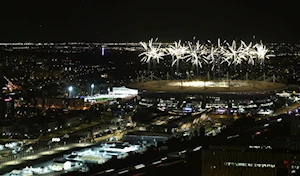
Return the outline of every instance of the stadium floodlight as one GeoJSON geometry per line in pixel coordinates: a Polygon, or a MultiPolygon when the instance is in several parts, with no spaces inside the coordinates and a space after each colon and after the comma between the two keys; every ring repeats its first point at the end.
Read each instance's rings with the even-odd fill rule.
{"type": "Polygon", "coordinates": [[[73,87],[71,86],[68,88],[69,92],[69,98],[71,98],[71,92],[73,91],[73,87]]]}
{"type": "Polygon", "coordinates": [[[95,85],[93,84],[91,84],[91,96],[93,96],[93,92],[95,85]]]}

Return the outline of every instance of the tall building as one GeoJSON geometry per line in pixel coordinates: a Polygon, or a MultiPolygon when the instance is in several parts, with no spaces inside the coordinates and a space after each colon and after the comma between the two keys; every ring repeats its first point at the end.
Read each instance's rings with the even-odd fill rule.
{"type": "Polygon", "coordinates": [[[300,118],[298,117],[294,117],[296,118],[291,119],[290,128],[290,134],[294,136],[299,136],[300,134],[300,118]]]}
{"type": "Polygon", "coordinates": [[[299,136],[300,122],[298,118],[293,115],[284,114],[279,116],[274,116],[269,119],[257,121],[251,125],[240,130],[236,130],[236,128],[232,128],[232,130],[223,131],[215,144],[203,147],[201,159],[202,169],[202,176],[225,176],[229,175],[250,176],[296,176],[300,175],[300,140],[299,136]]]}
{"type": "Polygon", "coordinates": [[[6,97],[5,95],[4,102],[4,115],[5,113],[4,119],[9,121],[14,119],[15,117],[15,99],[12,97],[10,96],[6,97]]]}
{"type": "Polygon", "coordinates": [[[299,165],[300,161],[299,159],[300,155],[296,152],[276,151],[277,150],[268,149],[268,146],[256,146],[250,149],[245,147],[237,146],[211,146],[207,149],[202,149],[202,176],[225,176],[230,175],[253,176],[280,176],[299,175],[299,165]]]}
{"type": "Polygon", "coordinates": [[[0,121],[4,119],[5,115],[4,111],[5,111],[4,97],[2,88],[5,86],[5,82],[4,79],[3,74],[0,73],[0,89],[1,87],[0,92],[0,121]]]}

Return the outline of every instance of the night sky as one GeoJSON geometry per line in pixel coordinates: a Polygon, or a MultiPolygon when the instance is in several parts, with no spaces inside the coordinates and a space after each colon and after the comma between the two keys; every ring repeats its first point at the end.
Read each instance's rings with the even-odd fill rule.
{"type": "Polygon", "coordinates": [[[300,35],[299,14],[297,10],[298,5],[296,0],[275,1],[263,0],[245,1],[239,0],[233,1],[221,0],[219,1],[187,0],[105,0],[21,0],[1,0],[0,9],[0,20],[1,24],[0,33],[0,41],[3,42],[53,42],[66,41],[127,42],[131,41],[136,42],[147,40],[158,37],[161,41],[172,42],[179,39],[190,40],[195,36],[200,40],[205,40],[209,39],[214,40],[218,38],[230,40],[235,39],[248,41],[252,40],[254,34],[256,40],[263,40],[267,42],[287,42],[300,43],[300,35]]]}

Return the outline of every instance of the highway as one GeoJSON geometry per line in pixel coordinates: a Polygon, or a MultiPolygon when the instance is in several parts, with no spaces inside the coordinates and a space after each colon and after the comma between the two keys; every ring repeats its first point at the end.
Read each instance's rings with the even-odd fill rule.
{"type": "Polygon", "coordinates": [[[191,149],[187,149],[171,153],[178,153],[176,154],[171,156],[171,154],[166,154],[161,156],[157,158],[153,158],[147,161],[143,161],[138,163],[137,162],[130,166],[126,167],[121,167],[116,165],[116,167],[107,169],[96,173],[93,173],[92,176],[101,175],[116,175],[114,176],[120,175],[124,176],[129,175],[139,175],[148,174],[159,168],[166,167],[173,165],[175,165],[181,163],[186,163],[186,158],[187,160],[188,156],[200,151],[202,147],[203,146],[196,146],[191,149]]]}

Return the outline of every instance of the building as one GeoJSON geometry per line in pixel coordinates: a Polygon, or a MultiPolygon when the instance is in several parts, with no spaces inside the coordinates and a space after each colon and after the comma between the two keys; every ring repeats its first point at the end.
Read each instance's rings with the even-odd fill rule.
{"type": "Polygon", "coordinates": [[[76,98],[72,99],[68,99],[68,109],[73,110],[83,110],[84,106],[84,99],[79,98],[76,98]]]}
{"type": "Polygon", "coordinates": [[[4,100],[4,119],[7,120],[11,120],[15,118],[15,103],[14,98],[9,96],[10,97],[5,97],[4,100]]]}
{"type": "MultiPolygon", "coordinates": [[[[216,137],[216,142],[210,145],[203,147],[201,155],[202,169],[202,176],[212,176],[216,175],[220,176],[225,175],[254,176],[289,176],[300,175],[300,140],[298,136],[298,119],[292,115],[285,114],[283,115],[274,117],[267,119],[253,122],[246,121],[249,125],[246,126],[237,130],[236,126],[232,127],[228,126],[220,135],[216,137]]],[[[239,127],[242,123],[238,123],[239,127]]]]}
{"type": "Polygon", "coordinates": [[[65,122],[64,126],[67,127],[73,127],[82,123],[82,118],[79,116],[74,116],[76,117],[65,118],[65,122]]]}
{"type": "Polygon", "coordinates": [[[0,119],[1,121],[4,120],[5,116],[4,110],[5,112],[4,107],[5,107],[4,102],[4,98],[2,97],[0,97],[0,119]]]}
{"type": "Polygon", "coordinates": [[[171,136],[171,134],[165,133],[156,132],[144,131],[136,131],[134,132],[130,132],[124,135],[123,134],[122,140],[125,141],[132,143],[145,142],[150,144],[155,145],[159,142],[163,142],[163,143],[167,141],[171,136]]]}
{"type": "Polygon", "coordinates": [[[283,151],[275,151],[265,146],[265,148],[258,147],[254,147],[251,149],[243,147],[237,146],[211,146],[208,148],[202,150],[202,176],[225,176],[229,175],[252,176],[285,176],[296,175],[300,173],[300,154],[291,152],[283,151]]]}
{"type": "Polygon", "coordinates": [[[298,117],[294,118],[291,120],[290,126],[291,124],[290,128],[291,132],[290,130],[291,135],[295,136],[299,136],[300,134],[300,118],[298,117]]]}
{"type": "Polygon", "coordinates": [[[120,87],[116,87],[108,88],[108,93],[106,94],[99,94],[92,96],[88,96],[84,98],[85,102],[95,102],[103,100],[123,99],[129,99],[134,97],[138,95],[138,90],[134,89],[127,88],[124,86],[120,87]]]}
{"type": "Polygon", "coordinates": [[[38,108],[40,108],[44,107],[44,103],[42,98],[37,98],[37,100],[36,104],[38,108]]]}
{"type": "MultiPolygon", "coordinates": [[[[49,109],[49,108],[52,109],[63,109],[67,108],[67,101],[65,99],[59,98],[46,98],[48,99],[44,99],[44,108],[49,109]]],[[[40,104],[40,101],[39,102],[40,104]]]]}
{"type": "Polygon", "coordinates": [[[0,72],[0,89],[1,87],[0,94],[0,120],[3,120],[5,115],[4,112],[4,96],[2,91],[3,91],[2,89],[5,85],[4,78],[2,74],[0,72]]]}
{"type": "Polygon", "coordinates": [[[43,98],[38,98],[37,101],[37,107],[48,109],[61,109],[78,110],[83,110],[84,108],[84,100],[79,98],[70,99],[60,98],[49,98],[41,99],[43,98]]]}
{"type": "Polygon", "coordinates": [[[11,133],[15,132],[16,126],[14,125],[2,125],[0,128],[0,133],[11,133]]]}

